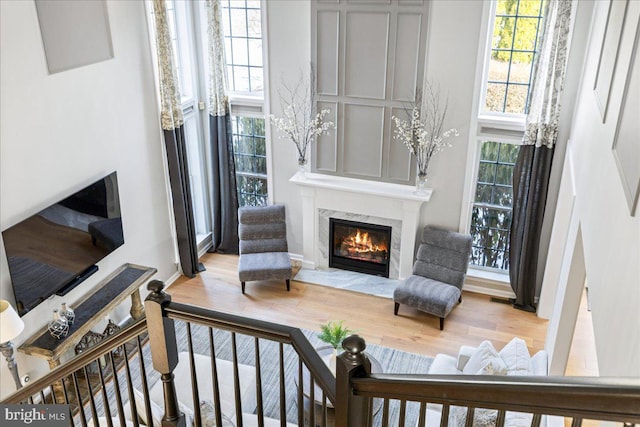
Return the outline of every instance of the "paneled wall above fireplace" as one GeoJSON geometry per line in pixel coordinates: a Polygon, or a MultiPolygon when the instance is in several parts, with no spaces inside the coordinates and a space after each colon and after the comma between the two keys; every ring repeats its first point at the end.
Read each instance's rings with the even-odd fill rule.
{"type": "Polygon", "coordinates": [[[361,1],[338,0],[333,2],[314,1],[311,8],[312,34],[312,60],[316,64],[317,76],[318,109],[331,109],[330,120],[337,124],[337,131],[320,137],[314,149],[313,172],[410,185],[415,177],[415,166],[407,149],[393,138],[392,115],[403,117],[403,110],[415,97],[416,89],[422,87],[424,72],[429,2],[421,0],[361,1]]]}

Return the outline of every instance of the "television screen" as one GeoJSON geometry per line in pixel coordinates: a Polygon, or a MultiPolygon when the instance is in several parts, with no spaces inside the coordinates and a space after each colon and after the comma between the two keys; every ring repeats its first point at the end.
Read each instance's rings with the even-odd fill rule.
{"type": "Polygon", "coordinates": [[[6,255],[18,312],[22,316],[53,294],[63,295],[96,271],[95,264],[124,243],[118,192],[117,176],[114,172],[2,232],[6,255]]]}

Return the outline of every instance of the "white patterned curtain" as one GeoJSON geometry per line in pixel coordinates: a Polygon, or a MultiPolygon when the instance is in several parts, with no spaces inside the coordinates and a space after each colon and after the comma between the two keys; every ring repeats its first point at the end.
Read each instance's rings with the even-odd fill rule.
{"type": "Polygon", "coordinates": [[[174,56],[170,30],[167,19],[166,4],[166,0],[153,0],[153,6],[155,21],[156,44],[159,76],[159,84],[161,107],[161,125],[164,130],[170,130],[182,126],[183,122],[183,116],[180,101],[177,73],[174,62],[174,56]]]}
{"type": "Polygon", "coordinates": [[[207,34],[209,43],[207,43],[209,68],[208,90],[209,100],[209,111],[212,116],[225,116],[228,112],[228,98],[226,93],[228,85],[224,38],[221,15],[221,9],[220,0],[206,0],[207,26],[207,34]]]}
{"type": "Polygon", "coordinates": [[[548,0],[544,16],[544,29],[535,62],[525,133],[513,174],[513,204],[509,256],[511,286],[516,296],[513,307],[528,311],[536,311],[535,297],[538,280],[538,262],[545,208],[554,149],[557,140],[561,101],[568,59],[568,43],[572,29],[573,5],[572,0],[548,0]]]}
{"type": "Polygon", "coordinates": [[[563,91],[568,57],[568,43],[571,31],[573,2],[569,0],[550,0],[545,11],[544,24],[542,43],[536,57],[536,64],[534,68],[534,76],[531,88],[529,109],[526,121],[526,129],[523,144],[550,148],[556,145],[558,122],[560,112],[560,99],[563,91]]]}

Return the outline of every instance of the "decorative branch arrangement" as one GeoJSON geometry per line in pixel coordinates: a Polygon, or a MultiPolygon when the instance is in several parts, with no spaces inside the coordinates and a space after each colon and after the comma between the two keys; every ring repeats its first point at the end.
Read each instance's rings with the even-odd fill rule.
{"type": "Polygon", "coordinates": [[[394,138],[405,144],[409,151],[416,156],[419,179],[426,180],[427,171],[433,154],[442,150],[446,147],[451,147],[451,143],[445,141],[450,137],[459,135],[455,128],[444,130],[444,124],[447,114],[449,100],[445,100],[443,105],[440,99],[440,92],[438,87],[434,88],[431,84],[427,84],[424,97],[419,91],[416,96],[416,101],[405,108],[409,121],[392,116],[395,123],[394,138]]]}
{"type": "Polygon", "coordinates": [[[325,119],[326,115],[330,113],[330,109],[324,109],[316,113],[315,108],[315,73],[312,67],[308,79],[301,77],[295,85],[291,86],[283,83],[282,88],[279,92],[281,106],[285,117],[277,117],[270,114],[270,119],[273,124],[282,134],[279,138],[286,138],[295,144],[298,154],[298,163],[302,166],[307,163],[307,150],[314,139],[323,134],[328,134],[329,129],[335,129],[334,123],[325,119]]]}

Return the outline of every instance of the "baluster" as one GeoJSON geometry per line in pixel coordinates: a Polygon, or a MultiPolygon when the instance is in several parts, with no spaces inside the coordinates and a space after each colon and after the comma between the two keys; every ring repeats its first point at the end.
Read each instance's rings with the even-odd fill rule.
{"type": "Polygon", "coordinates": [[[280,417],[281,427],[286,427],[286,397],[285,382],[284,359],[284,348],[283,343],[279,343],[279,362],[280,384],[280,390],[279,388],[280,396],[280,417]]]}
{"type": "Polygon", "coordinates": [[[298,356],[298,377],[299,381],[297,394],[298,398],[298,426],[305,426],[304,419],[304,385],[303,364],[302,359],[298,356]]]}
{"type": "Polygon", "coordinates": [[[440,427],[447,427],[448,423],[450,408],[449,404],[444,404],[442,405],[441,418],[440,427]]]}
{"type": "Polygon", "coordinates": [[[422,401],[420,404],[420,409],[418,425],[420,427],[425,427],[426,419],[426,402],[422,401]]]}
{"type": "Polygon", "coordinates": [[[465,427],[473,427],[473,423],[475,414],[475,408],[473,407],[468,407],[466,418],[465,427]]]}
{"type": "Polygon", "coordinates": [[[532,418],[531,427],[539,427],[541,422],[541,414],[535,413],[532,418]]]}
{"type": "Polygon", "coordinates": [[[499,410],[497,416],[496,423],[496,427],[504,427],[505,417],[506,414],[504,410],[499,410]]]}
{"type": "Polygon", "coordinates": [[[582,423],[582,418],[573,418],[572,422],[571,427],[581,427],[582,423]]]}
{"type": "Polygon", "coordinates": [[[52,403],[54,404],[58,404],[54,388],[52,383],[49,387],[52,398],[52,403]]]}
{"type": "MultiPolygon", "coordinates": [[[[116,401],[121,427],[125,427],[125,418],[123,405],[119,382],[113,351],[109,352],[109,358],[111,367],[113,383],[113,387],[115,391],[116,401]]],[[[147,420],[151,419],[150,406],[147,406],[147,420]]],[[[132,411],[135,410],[136,405],[132,403],[132,411]]]]}
{"type": "Polygon", "coordinates": [[[405,423],[406,411],[406,403],[407,403],[405,399],[401,399],[403,400],[400,400],[400,409],[398,425],[400,427],[404,427],[405,423]]]}
{"type": "Polygon", "coordinates": [[[40,399],[41,404],[47,404],[45,395],[43,391],[44,390],[40,390],[39,395],[40,393],[40,398],[41,400],[40,399]]]}
{"type": "Polygon", "coordinates": [[[260,357],[259,338],[255,336],[254,340],[255,350],[255,359],[256,381],[256,392],[257,408],[256,412],[258,420],[258,427],[264,427],[264,420],[262,392],[261,367],[260,361],[260,357]]]}
{"type": "Polygon", "coordinates": [[[373,423],[373,417],[374,419],[373,410],[373,398],[368,398],[370,411],[369,413],[367,426],[370,427],[372,427],[373,423]]]}
{"type": "Polygon", "coordinates": [[[100,364],[100,357],[97,361],[97,365],[102,395],[103,405],[105,416],[107,423],[108,427],[113,427],[110,405],[107,392],[106,387],[104,376],[101,363],[100,364]]]}
{"type": "Polygon", "coordinates": [[[234,377],[235,405],[236,411],[236,421],[237,427],[243,427],[242,412],[241,398],[239,376],[238,358],[237,353],[236,333],[232,331],[231,336],[232,350],[232,354],[234,377]]]}
{"type": "Polygon", "coordinates": [[[322,402],[321,427],[326,427],[327,423],[327,398],[325,393],[323,389],[322,396],[322,402]]]}
{"type": "MultiPolygon", "coordinates": [[[[211,355],[211,362],[212,382],[214,401],[215,414],[216,422],[215,426],[222,426],[220,399],[218,376],[215,347],[213,332],[213,328],[209,328],[209,340],[211,355]]],[[[197,411],[200,412],[200,406],[198,403],[197,407],[197,411]]]]}
{"type": "Polygon", "coordinates": [[[313,375],[309,371],[309,391],[310,389],[309,398],[310,403],[309,408],[309,418],[310,426],[315,426],[315,383],[313,375]]]}
{"type": "Polygon", "coordinates": [[[84,410],[83,400],[80,391],[77,378],[77,371],[72,374],[74,388],[76,395],[76,399],[78,403],[79,410],[80,416],[80,420],[83,427],[87,427],[87,423],[86,416],[84,410]]]}
{"type": "Polygon", "coordinates": [[[336,369],[336,427],[352,427],[365,425],[370,412],[370,401],[363,397],[354,395],[351,383],[352,378],[361,377],[368,377],[371,372],[371,363],[364,352],[366,345],[364,339],[357,335],[352,335],[343,340],[342,346],[345,351],[339,356],[336,369]]]}
{"type": "Polygon", "coordinates": [[[71,405],[69,399],[67,388],[67,387],[65,383],[65,378],[63,378],[59,381],[61,381],[62,388],[64,400],[65,401],[63,402],[69,406],[69,410],[70,420],[73,420],[73,415],[71,405]]]}
{"type": "Polygon", "coordinates": [[[384,398],[383,404],[382,423],[382,427],[388,427],[389,421],[389,409],[390,401],[388,398],[384,398]]]}
{"type": "Polygon", "coordinates": [[[197,375],[195,364],[195,359],[193,350],[193,346],[191,328],[191,324],[186,321],[187,338],[189,357],[191,379],[192,389],[192,399],[194,403],[194,419],[195,425],[200,426],[202,422],[201,412],[199,408],[195,410],[196,402],[198,402],[198,407],[200,402],[198,386],[197,375]]]}
{"type": "Polygon", "coordinates": [[[185,416],[179,412],[173,372],[178,362],[178,351],[175,332],[175,325],[172,319],[167,318],[163,307],[171,301],[171,296],[163,292],[164,285],[162,281],[154,280],[148,284],[147,288],[150,292],[145,301],[145,310],[147,317],[148,332],[153,365],[154,369],[160,373],[163,385],[165,412],[163,419],[162,427],[185,427],[185,416]]]}
{"type": "Polygon", "coordinates": [[[97,422],[98,415],[97,412],[97,408],[96,408],[94,396],[89,375],[86,364],[83,368],[85,379],[86,384],[89,395],[90,401],[90,407],[92,415],[92,419],[94,420],[94,426],[97,422]]]}
{"type": "MultiPolygon", "coordinates": [[[[129,363],[129,357],[127,353],[126,345],[122,344],[121,348],[124,360],[125,368],[125,376],[131,411],[131,415],[135,425],[139,424],[138,423],[138,409],[135,403],[134,387],[133,386],[129,363]]],[[[145,399],[145,405],[150,408],[150,403],[146,401],[148,400],[148,395],[145,399]]],[[[151,418],[147,418],[148,421],[151,418]]]]}
{"type": "MultiPolygon", "coordinates": [[[[142,345],[141,340],[139,335],[135,338],[137,338],[137,346],[139,358],[140,370],[141,381],[145,404],[147,408],[150,408],[151,406],[149,395],[149,389],[147,380],[146,369],[143,356],[142,345]]],[[[137,425],[137,418],[135,422],[137,425]]],[[[147,417],[151,416],[147,414],[147,417]]]]}

